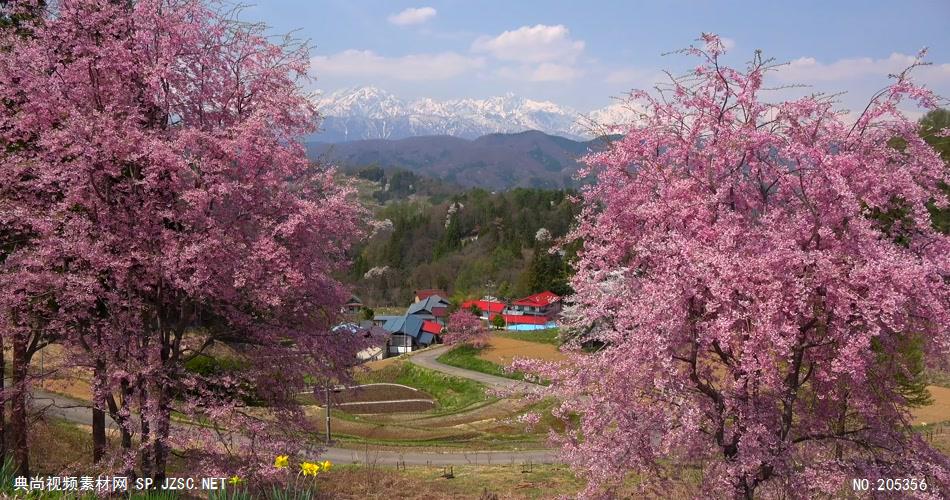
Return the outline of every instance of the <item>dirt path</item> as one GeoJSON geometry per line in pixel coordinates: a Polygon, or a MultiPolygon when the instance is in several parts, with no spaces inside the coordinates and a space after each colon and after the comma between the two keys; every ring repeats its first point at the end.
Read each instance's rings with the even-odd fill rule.
{"type": "Polygon", "coordinates": [[[476,381],[492,388],[501,390],[529,392],[539,388],[536,384],[491,375],[461,368],[450,366],[440,363],[436,359],[452,347],[444,345],[426,349],[413,354],[409,358],[410,362],[419,366],[451,375],[476,381]]]}

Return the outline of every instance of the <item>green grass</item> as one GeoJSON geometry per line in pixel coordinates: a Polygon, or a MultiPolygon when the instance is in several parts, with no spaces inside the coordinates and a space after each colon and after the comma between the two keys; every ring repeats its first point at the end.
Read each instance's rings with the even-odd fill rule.
{"type": "Polygon", "coordinates": [[[559,335],[559,331],[556,327],[551,329],[520,332],[512,332],[496,333],[495,335],[504,338],[519,340],[538,343],[554,345],[556,346],[560,345],[559,335]]]}
{"type": "Polygon", "coordinates": [[[436,412],[440,414],[451,413],[489,399],[485,393],[485,387],[477,382],[443,374],[406,362],[401,362],[376,371],[356,374],[357,380],[362,383],[397,383],[418,389],[429,394],[435,398],[438,404],[436,412]]]}
{"type": "Polygon", "coordinates": [[[460,345],[438,357],[437,361],[444,364],[456,367],[475,371],[501,377],[518,380],[524,380],[524,374],[520,372],[508,372],[503,366],[477,357],[484,348],[477,348],[467,345],[460,345]]]}
{"type": "Polygon", "coordinates": [[[378,307],[374,309],[375,315],[390,315],[399,316],[404,314],[407,309],[402,307],[378,307]]]}

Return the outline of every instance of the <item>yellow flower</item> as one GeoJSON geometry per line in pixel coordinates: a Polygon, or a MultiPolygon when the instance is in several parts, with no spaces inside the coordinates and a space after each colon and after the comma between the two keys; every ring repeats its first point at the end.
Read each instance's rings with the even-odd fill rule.
{"type": "Polygon", "coordinates": [[[234,476],[230,477],[229,482],[232,485],[237,485],[244,481],[238,476],[234,476]]]}
{"type": "Polygon", "coordinates": [[[280,455],[275,458],[274,465],[275,468],[280,469],[287,468],[289,464],[289,457],[286,455],[280,455]]]}
{"type": "Polygon", "coordinates": [[[329,461],[328,460],[320,463],[320,465],[323,471],[329,471],[332,467],[333,464],[329,461]]]}
{"type": "Polygon", "coordinates": [[[318,463],[305,462],[301,464],[301,470],[304,476],[316,476],[320,471],[320,467],[318,463]]]}

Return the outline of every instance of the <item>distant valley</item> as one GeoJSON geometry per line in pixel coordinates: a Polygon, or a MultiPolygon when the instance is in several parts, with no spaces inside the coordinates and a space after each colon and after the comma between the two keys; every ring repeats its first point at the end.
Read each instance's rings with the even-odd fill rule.
{"type": "Polygon", "coordinates": [[[554,188],[574,187],[580,183],[573,177],[580,166],[579,159],[590,152],[604,149],[605,139],[580,141],[533,131],[516,133],[486,135],[473,140],[445,135],[413,137],[395,140],[373,139],[337,143],[311,142],[307,144],[311,159],[350,168],[374,165],[384,168],[400,168],[463,186],[481,187],[492,190],[507,189],[515,187],[554,188]]]}

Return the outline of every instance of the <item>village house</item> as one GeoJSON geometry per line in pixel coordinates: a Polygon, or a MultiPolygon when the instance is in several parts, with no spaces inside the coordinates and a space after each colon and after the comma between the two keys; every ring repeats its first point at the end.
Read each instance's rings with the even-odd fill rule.
{"type": "MultiPolygon", "coordinates": [[[[384,356],[394,356],[407,353],[439,343],[447,320],[450,304],[438,290],[416,290],[415,299],[403,315],[376,315],[370,323],[376,327],[381,327],[388,339],[384,350],[384,356]]],[[[490,321],[500,316],[504,319],[506,330],[536,330],[556,327],[555,320],[561,309],[561,297],[549,291],[514,300],[509,304],[495,297],[487,296],[481,299],[462,302],[461,308],[467,310],[477,308],[481,318],[490,321]]]]}
{"type": "MultiPolygon", "coordinates": [[[[359,325],[355,323],[343,323],[333,328],[331,332],[340,334],[347,333],[353,335],[360,335],[365,339],[373,338],[382,339],[388,337],[388,332],[377,326],[368,323],[359,325]]],[[[365,348],[356,354],[356,359],[363,362],[382,359],[386,357],[386,352],[385,345],[378,345],[365,348]]]]}
{"type": "Polygon", "coordinates": [[[548,318],[554,318],[561,310],[562,301],[560,296],[549,291],[545,291],[513,301],[508,311],[508,314],[515,315],[519,315],[542,316],[548,318]]]}
{"type": "Polygon", "coordinates": [[[502,313],[506,308],[505,302],[494,297],[487,296],[479,300],[474,300],[466,301],[461,304],[461,309],[466,310],[471,310],[474,308],[478,310],[478,315],[481,319],[488,320],[491,313],[492,314],[502,313]]]}
{"type": "Polygon", "coordinates": [[[358,316],[364,306],[360,298],[355,295],[351,295],[350,299],[344,304],[343,309],[343,314],[349,317],[354,318],[358,316]]]}
{"type": "Polygon", "coordinates": [[[415,316],[427,320],[432,320],[444,326],[450,303],[438,295],[431,295],[422,300],[414,302],[408,309],[406,314],[415,316]]]}
{"type": "Polygon", "coordinates": [[[422,348],[427,347],[437,342],[437,334],[441,333],[442,327],[433,321],[428,321],[416,316],[408,315],[391,319],[383,325],[383,329],[388,333],[387,352],[389,356],[404,354],[422,348]]]}
{"type": "Polygon", "coordinates": [[[432,296],[447,297],[448,295],[445,291],[438,289],[423,289],[414,291],[414,302],[419,302],[423,301],[429,297],[432,296]]]}
{"type": "Polygon", "coordinates": [[[562,298],[550,291],[545,291],[540,293],[519,299],[507,304],[493,297],[486,297],[482,299],[463,302],[461,308],[466,309],[478,308],[481,318],[490,321],[500,316],[504,319],[507,330],[536,330],[556,327],[555,319],[562,309],[562,298]]]}
{"type": "Polygon", "coordinates": [[[439,342],[439,337],[443,331],[448,314],[449,302],[437,294],[430,294],[435,290],[422,290],[417,292],[416,301],[412,303],[403,315],[378,315],[373,318],[372,323],[382,328],[388,336],[387,346],[385,350],[388,356],[398,355],[426,347],[439,342]]]}

